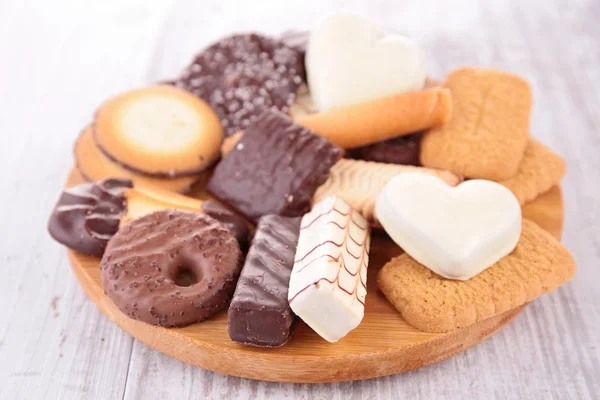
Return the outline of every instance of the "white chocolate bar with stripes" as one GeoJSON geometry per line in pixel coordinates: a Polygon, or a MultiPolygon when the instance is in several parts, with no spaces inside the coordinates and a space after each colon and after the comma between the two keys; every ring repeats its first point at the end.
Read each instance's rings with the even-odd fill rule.
{"type": "Polygon", "coordinates": [[[329,196],[313,207],[312,211],[303,216],[293,270],[291,275],[288,299],[292,310],[319,335],[329,342],[336,342],[358,326],[363,319],[365,302],[370,240],[370,226],[365,218],[339,196],[329,196]]]}

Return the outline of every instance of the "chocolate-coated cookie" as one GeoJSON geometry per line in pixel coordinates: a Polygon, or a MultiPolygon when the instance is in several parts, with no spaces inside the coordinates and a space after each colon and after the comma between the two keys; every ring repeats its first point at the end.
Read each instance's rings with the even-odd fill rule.
{"type": "Polygon", "coordinates": [[[61,195],[49,219],[48,230],[51,236],[57,241],[74,250],[87,255],[100,257],[104,252],[107,242],[117,231],[119,227],[120,220],[126,211],[126,200],[124,194],[125,190],[133,186],[131,180],[124,179],[109,178],[95,183],[88,183],[65,189],[61,195]]]}
{"type": "Polygon", "coordinates": [[[383,163],[407,165],[420,166],[419,155],[422,132],[421,132],[397,138],[391,139],[365,146],[354,149],[348,154],[352,158],[383,163]]]}
{"type": "Polygon", "coordinates": [[[273,214],[291,217],[301,216],[309,210],[313,196],[318,187],[326,181],[330,168],[343,156],[343,150],[322,137],[295,122],[281,112],[268,110],[255,119],[235,146],[217,165],[206,189],[217,198],[255,222],[264,215],[273,214]]]}
{"type": "Polygon", "coordinates": [[[102,285],[105,292],[120,310],[131,318],[151,324],[168,327],[183,326],[202,321],[227,307],[232,296],[241,268],[241,252],[237,241],[227,228],[208,215],[186,211],[160,210],[131,221],[122,227],[109,242],[101,262],[102,285]]]}
{"type": "Polygon", "coordinates": [[[247,251],[249,244],[249,239],[250,231],[249,226],[243,218],[229,209],[214,201],[208,200],[203,202],[202,207],[202,211],[218,221],[226,227],[238,241],[239,244],[242,251],[247,251]]]}
{"type": "Polygon", "coordinates": [[[293,103],[304,73],[303,58],[300,52],[275,39],[256,34],[238,34],[223,39],[215,43],[197,55],[175,84],[197,95],[209,103],[218,114],[227,136],[247,127],[252,119],[267,109],[276,109],[286,113],[293,103]]]}
{"type": "MultiPolygon", "coordinates": [[[[288,46],[297,50],[299,54],[303,66],[304,66],[306,50],[309,37],[309,31],[286,30],[278,37],[282,42],[288,46]]],[[[307,79],[306,74],[306,70],[307,69],[303,68],[303,73],[302,77],[305,82],[307,79]]]]}

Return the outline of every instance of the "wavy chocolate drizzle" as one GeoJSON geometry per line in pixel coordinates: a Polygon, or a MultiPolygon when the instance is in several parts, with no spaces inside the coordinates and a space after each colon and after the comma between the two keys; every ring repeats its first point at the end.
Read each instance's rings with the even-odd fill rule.
{"type": "Polygon", "coordinates": [[[131,180],[125,179],[109,178],[93,183],[87,183],[65,189],[62,193],[49,219],[48,230],[51,236],[57,241],[75,251],[92,256],[102,256],[108,240],[117,232],[121,219],[125,213],[126,209],[125,191],[133,186],[131,180]]]}
{"type": "Polygon", "coordinates": [[[299,290],[290,297],[290,303],[301,293],[310,287],[324,281],[334,284],[341,290],[349,295],[353,296],[364,306],[364,296],[359,296],[358,285],[362,286],[366,296],[366,283],[362,273],[368,266],[368,250],[370,242],[370,238],[369,227],[366,221],[360,221],[360,214],[348,206],[348,211],[346,212],[335,207],[335,201],[333,201],[330,209],[314,216],[309,222],[304,224],[301,228],[301,233],[314,225],[314,229],[331,224],[344,231],[344,237],[341,243],[338,243],[333,240],[329,240],[319,243],[303,254],[296,258],[295,264],[302,263],[308,256],[316,251],[323,246],[328,244],[332,244],[340,250],[337,256],[329,253],[322,254],[302,266],[294,272],[296,274],[301,273],[310,267],[315,268],[319,261],[325,259],[330,259],[326,262],[335,262],[339,267],[335,279],[332,280],[326,277],[322,277],[299,290]],[[352,290],[348,290],[340,284],[340,274],[345,272],[352,277],[357,277],[356,282],[352,290]],[[356,226],[361,230],[366,232],[363,240],[358,240],[352,236],[350,231],[352,226],[356,226]],[[356,271],[352,272],[348,267],[344,255],[347,254],[355,260],[359,261],[356,271]],[[361,253],[358,255],[353,254],[348,247],[348,241],[351,241],[361,248],[361,253]],[[330,218],[335,213],[346,218],[346,224],[341,224],[330,218]],[[330,216],[329,220],[322,220],[328,216],[330,216]]]}

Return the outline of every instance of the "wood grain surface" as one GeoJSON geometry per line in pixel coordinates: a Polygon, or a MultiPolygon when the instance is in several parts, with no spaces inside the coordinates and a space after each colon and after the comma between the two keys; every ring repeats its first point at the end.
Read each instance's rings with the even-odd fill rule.
{"type": "MultiPolygon", "coordinates": [[[[73,271],[86,294],[106,316],[135,338],[155,349],[187,363],[222,373],[247,378],[278,382],[307,383],[339,382],[378,377],[412,370],[445,359],[475,346],[504,327],[526,307],[522,306],[465,328],[442,334],[422,332],[408,324],[377,289],[377,274],[383,265],[401,252],[400,248],[382,232],[374,232],[371,241],[367,284],[368,288],[364,318],[360,325],[341,341],[333,345],[325,341],[300,320],[291,339],[283,348],[263,349],[240,345],[229,340],[227,329],[227,314],[223,312],[201,323],[175,329],[166,329],[130,319],[118,309],[103,291],[99,259],[68,251],[69,258],[73,271]]],[[[564,209],[560,188],[556,187],[527,205],[524,214],[559,238],[562,230],[564,209]]],[[[84,177],[74,168],[69,175],[66,186],[70,187],[85,182],[84,177]]],[[[197,185],[190,195],[202,198],[209,196],[203,185],[197,185]]],[[[143,207],[139,216],[168,206],[159,203],[154,207],[143,207]]],[[[136,203],[128,200],[127,216],[136,203]]],[[[179,208],[179,203],[174,195],[171,208],[179,208]]],[[[188,200],[181,205],[182,209],[187,209],[188,200]]]]}
{"type": "Polygon", "coordinates": [[[0,256],[6,276],[0,281],[0,308],[5,313],[0,328],[0,399],[255,399],[399,399],[467,398],[504,399],[595,399],[600,391],[600,268],[600,186],[597,181],[600,170],[600,3],[596,0],[469,1],[413,0],[401,2],[388,0],[244,1],[104,1],[100,2],[26,0],[0,3],[0,208],[0,256]],[[72,163],[71,145],[101,100],[119,91],[175,76],[199,48],[227,33],[251,29],[275,33],[287,28],[308,29],[325,14],[344,7],[368,15],[387,28],[409,34],[425,46],[432,75],[439,76],[461,65],[493,66],[518,73],[529,79],[535,92],[531,133],[567,159],[568,173],[563,183],[566,218],[562,241],[574,254],[579,267],[574,281],[528,306],[510,325],[480,345],[447,360],[408,373],[369,380],[318,385],[270,383],[237,378],[200,369],[156,352],[129,336],[99,312],[87,298],[70,269],[66,251],[49,239],[44,226],[72,163]]]}

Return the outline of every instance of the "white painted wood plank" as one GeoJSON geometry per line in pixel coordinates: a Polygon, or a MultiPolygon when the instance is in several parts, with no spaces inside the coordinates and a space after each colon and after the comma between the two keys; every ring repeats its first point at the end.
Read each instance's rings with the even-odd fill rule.
{"type": "Polygon", "coordinates": [[[438,398],[523,398],[592,399],[600,392],[598,380],[600,373],[600,296],[596,286],[599,279],[600,247],[600,187],[597,176],[600,171],[600,50],[598,46],[600,5],[593,1],[537,0],[528,2],[410,1],[401,4],[393,1],[320,1],[308,1],[222,2],[104,2],[87,5],[76,2],[0,3],[0,54],[10,62],[0,62],[0,139],[0,193],[13,193],[4,197],[0,217],[1,257],[11,278],[0,282],[0,309],[5,310],[5,324],[0,324],[0,398],[206,398],[303,398],[307,399],[438,398]],[[533,85],[535,97],[532,132],[568,159],[569,172],[564,184],[567,213],[564,241],[578,260],[579,270],[574,282],[533,303],[515,322],[480,346],[441,363],[401,375],[365,381],[323,385],[274,384],[229,377],[183,364],[134,341],[104,318],[84,296],[68,269],[64,251],[50,241],[42,228],[71,163],[70,146],[79,128],[87,122],[95,106],[105,97],[120,90],[176,75],[198,49],[225,34],[252,29],[272,33],[291,28],[309,28],[322,16],[342,6],[370,16],[388,28],[410,34],[426,46],[433,74],[440,76],[454,67],[471,64],[503,68],[524,75],[533,85]],[[49,305],[56,296],[57,318],[49,305]]]}
{"type": "Polygon", "coordinates": [[[64,2],[60,8],[53,2],[2,2],[0,47],[1,61],[0,88],[1,181],[2,205],[0,211],[3,267],[8,277],[0,281],[0,307],[4,312],[0,333],[0,398],[14,399],[59,398],[118,398],[123,396],[133,339],[103,317],[86,297],[71,273],[64,249],[50,240],[45,230],[46,221],[72,163],[71,146],[79,130],[89,119],[97,103],[109,95],[130,86],[143,83],[155,40],[153,36],[162,23],[164,11],[145,12],[143,1],[123,8],[116,7],[117,1],[86,6],[80,2],[64,2]]]}

